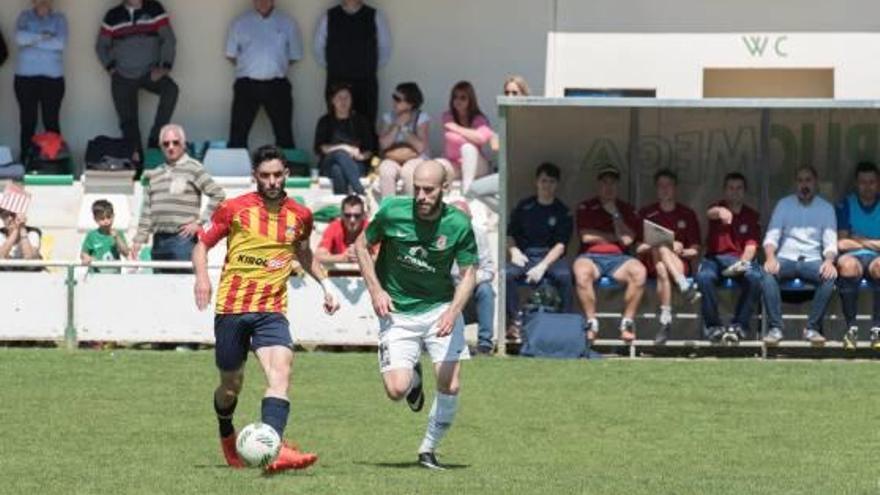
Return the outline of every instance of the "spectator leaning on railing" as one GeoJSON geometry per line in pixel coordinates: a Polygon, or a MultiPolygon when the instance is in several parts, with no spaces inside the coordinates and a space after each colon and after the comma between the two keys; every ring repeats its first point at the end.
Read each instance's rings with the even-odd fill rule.
{"type": "MultiPolygon", "coordinates": [[[[131,251],[132,258],[137,258],[142,245],[153,235],[152,259],[156,261],[189,261],[196,241],[196,235],[203,223],[207,222],[219,203],[226,198],[222,188],[214,182],[201,163],[186,154],[186,138],[184,130],[179,125],[169,124],[160,131],[160,139],[165,161],[163,165],[145,173],[144,199],[138,228],[131,251]],[[200,217],[201,199],[203,194],[210,198],[205,210],[200,217]]],[[[186,273],[190,270],[156,270],[157,273],[186,273]]]]}
{"type": "MultiPolygon", "coordinates": [[[[113,230],[114,214],[113,204],[105,199],[98,199],[92,205],[92,212],[97,228],[88,232],[82,243],[80,258],[83,263],[88,265],[95,261],[113,261],[129,255],[130,251],[123,230],[113,230]]],[[[120,273],[118,268],[92,268],[88,271],[102,273],[120,273]]]]}
{"type": "Polygon", "coordinates": [[[779,282],[799,278],[816,286],[807,322],[802,334],[804,339],[815,345],[823,345],[826,340],[822,333],[823,319],[834,288],[837,272],[834,262],[838,252],[837,223],[834,208],[829,202],[817,195],[818,177],[816,170],[811,166],[800,166],[796,176],[796,193],[780,199],[774,209],[763,244],[765,256],[762,290],[767,314],[769,330],[763,341],[769,345],[774,345],[783,339],[783,325],[779,282]]]}
{"type": "MultiPolygon", "coordinates": [[[[2,203],[7,209],[0,207],[0,219],[4,225],[0,230],[0,260],[36,260],[41,259],[40,251],[41,243],[41,233],[39,229],[27,226],[26,212],[28,199],[26,194],[17,184],[7,186],[2,195],[2,203]]],[[[2,270],[13,271],[37,271],[41,269],[17,268],[5,268],[2,270]]]]}

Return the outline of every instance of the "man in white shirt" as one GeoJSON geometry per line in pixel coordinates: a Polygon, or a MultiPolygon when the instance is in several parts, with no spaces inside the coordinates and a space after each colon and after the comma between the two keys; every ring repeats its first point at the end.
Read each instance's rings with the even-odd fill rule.
{"type": "Polygon", "coordinates": [[[838,252],[837,243],[837,223],[834,208],[830,203],[817,195],[818,174],[813,166],[801,166],[797,172],[796,181],[797,193],[782,198],[775,207],[763,243],[765,258],[762,286],[765,306],[767,311],[769,332],[764,337],[765,344],[774,345],[783,339],[783,328],[779,282],[797,278],[816,286],[807,323],[803,331],[803,338],[815,345],[823,345],[826,339],[822,334],[822,322],[834,288],[837,272],[834,262],[838,252]]]}
{"type": "Polygon", "coordinates": [[[289,66],[302,58],[303,50],[299,29],[294,19],[276,9],[274,0],[253,0],[254,8],[235,19],[229,30],[226,47],[226,56],[235,64],[236,79],[233,90],[233,98],[228,146],[232,148],[247,148],[248,135],[261,105],[265,109],[270,120],[277,145],[282,148],[295,148],[292,128],[293,106],[292,87],[287,76],[289,66]]]}
{"type": "MultiPolygon", "coordinates": [[[[484,228],[476,224],[472,224],[478,251],[478,261],[476,277],[476,284],[472,298],[468,302],[465,311],[467,313],[475,312],[478,326],[478,338],[477,355],[491,356],[494,351],[493,335],[494,335],[493,325],[495,314],[495,300],[496,296],[493,286],[495,275],[495,268],[487,233],[484,228]]],[[[466,200],[457,200],[450,204],[471,217],[471,212],[466,200]]],[[[453,264],[452,275],[456,285],[460,282],[461,277],[458,265],[453,264]]]]}

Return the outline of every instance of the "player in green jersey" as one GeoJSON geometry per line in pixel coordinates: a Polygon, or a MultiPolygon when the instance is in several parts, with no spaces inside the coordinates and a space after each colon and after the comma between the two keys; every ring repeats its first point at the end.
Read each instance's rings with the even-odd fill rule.
{"type": "Polygon", "coordinates": [[[443,469],[436,459],[435,450],[453,422],[458,403],[460,360],[469,359],[461,313],[474,288],[478,258],[476,241],[468,217],[456,208],[443,204],[443,191],[447,181],[443,166],[435,161],[426,161],[418,166],[414,175],[414,197],[392,197],[385,200],[369,226],[356,240],[357,257],[376,312],[380,318],[379,351],[380,368],[388,397],[396,401],[405,397],[412,411],[421,411],[424,402],[420,361],[421,348],[425,347],[432,360],[437,384],[437,392],[429,415],[427,430],[418,452],[418,464],[431,469],[443,469]],[[454,261],[458,263],[462,277],[458,287],[454,286],[450,271],[454,261]],[[374,263],[368,247],[380,243],[378,258],[374,263]]]}

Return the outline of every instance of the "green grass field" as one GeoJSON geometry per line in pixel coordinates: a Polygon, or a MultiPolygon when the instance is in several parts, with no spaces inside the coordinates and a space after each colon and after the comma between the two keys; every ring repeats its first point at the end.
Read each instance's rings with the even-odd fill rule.
{"type": "MultiPolygon", "coordinates": [[[[4,428],[0,449],[0,493],[20,494],[123,493],[267,493],[701,493],[880,493],[880,402],[877,397],[877,362],[728,360],[616,360],[568,362],[496,358],[467,362],[457,423],[440,450],[440,460],[456,468],[445,472],[428,472],[412,464],[426,418],[384,398],[373,354],[299,354],[295,367],[292,410],[288,436],[321,456],[319,463],[307,471],[265,478],[256,470],[231,470],[222,466],[210,400],[215,381],[212,352],[68,352],[51,349],[0,349],[0,421],[4,428]]],[[[236,423],[239,427],[257,418],[263,380],[251,358],[236,423]]]]}

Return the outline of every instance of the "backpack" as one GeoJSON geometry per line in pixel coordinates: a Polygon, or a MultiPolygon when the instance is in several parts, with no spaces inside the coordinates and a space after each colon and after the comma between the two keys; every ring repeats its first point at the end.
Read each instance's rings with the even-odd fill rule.
{"type": "Polygon", "coordinates": [[[62,135],[51,131],[34,134],[31,140],[32,144],[29,155],[26,159],[26,165],[28,172],[38,174],[64,174],[71,173],[69,165],[71,156],[69,148],[62,135]]]}
{"type": "Polygon", "coordinates": [[[583,315],[571,313],[557,313],[547,312],[542,308],[536,311],[528,313],[524,317],[522,346],[520,350],[520,355],[529,357],[562,358],[575,359],[590,356],[586,343],[584,331],[585,321],[583,315]]]}
{"type": "Polygon", "coordinates": [[[133,144],[124,138],[114,138],[106,136],[98,136],[88,142],[85,155],[85,160],[86,168],[90,170],[109,171],[130,170],[135,169],[136,165],[133,159],[136,150],[133,144]]]}

